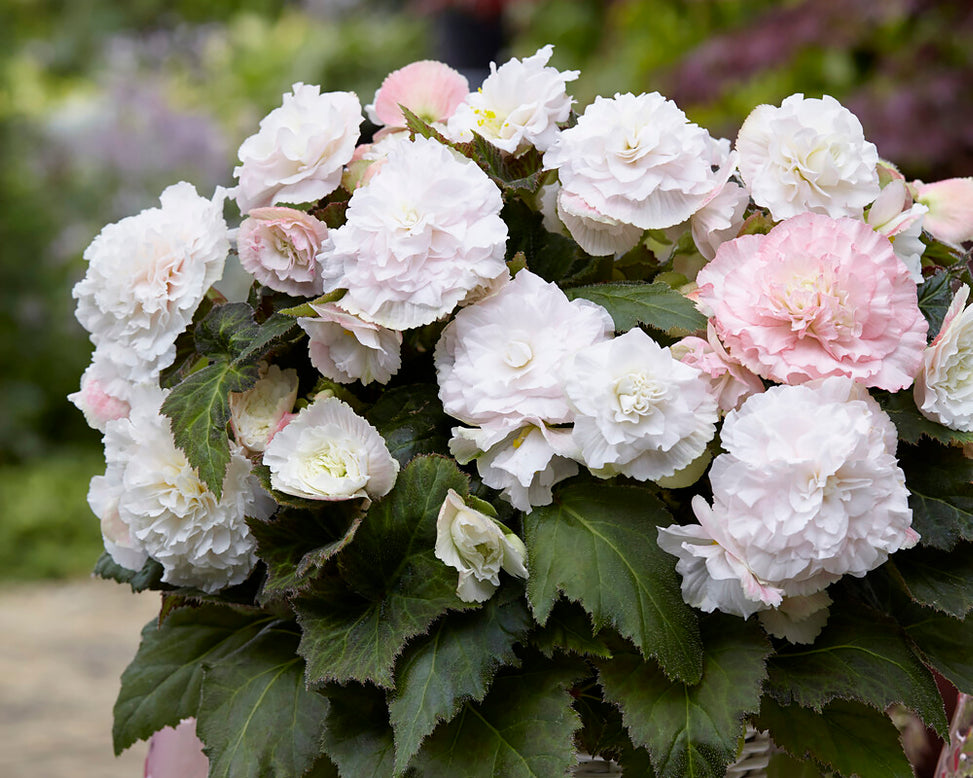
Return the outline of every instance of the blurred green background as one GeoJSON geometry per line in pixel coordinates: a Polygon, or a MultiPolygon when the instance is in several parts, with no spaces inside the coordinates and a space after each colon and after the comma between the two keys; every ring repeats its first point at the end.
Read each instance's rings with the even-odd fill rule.
{"type": "Polygon", "coordinates": [[[85,501],[89,477],[104,471],[99,436],[64,397],[76,389],[92,348],[74,317],[71,288],[84,273],[83,250],[103,225],[154,205],[164,187],[184,178],[206,195],[218,185],[231,185],[236,148],[295,81],[320,84],[323,90],[355,90],[366,104],[387,72],[417,59],[436,57],[469,69],[473,87],[489,60],[529,55],[546,42],[555,44],[554,66],[582,71],[572,88],[580,109],[600,93],[661,91],[713,134],[732,138],[751,107],[762,102],[777,104],[790,93],[832,94],[860,116],[868,138],[909,177],[930,180],[973,173],[973,5],[966,0],[927,2],[920,0],[614,0],[419,0],[403,2],[372,0],[130,0],[0,0],[0,366],[0,581],[86,575],[101,551],[100,530],[85,501]]]}

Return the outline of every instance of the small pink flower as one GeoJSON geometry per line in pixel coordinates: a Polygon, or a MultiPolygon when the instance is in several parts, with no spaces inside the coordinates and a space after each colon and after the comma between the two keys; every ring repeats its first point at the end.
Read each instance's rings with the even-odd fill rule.
{"type": "Polygon", "coordinates": [[[949,179],[929,184],[915,182],[917,190],[917,201],[929,209],[924,221],[923,226],[933,237],[946,243],[956,245],[973,240],[973,177],[949,179]]]}
{"type": "Polygon", "coordinates": [[[146,759],[144,773],[145,778],[207,778],[210,763],[203,752],[203,744],[196,736],[194,719],[186,719],[175,728],[167,727],[155,733],[150,740],[148,755],[146,759]]]}
{"type": "Polygon", "coordinates": [[[390,73],[375,94],[373,103],[365,108],[367,114],[374,123],[391,127],[405,127],[405,118],[399,105],[404,106],[428,123],[445,122],[469,93],[468,81],[464,76],[444,63],[422,59],[390,73]]]}
{"type": "Polygon", "coordinates": [[[297,296],[316,296],[322,293],[322,282],[316,256],[328,231],[324,223],[299,210],[280,206],[254,208],[240,226],[237,239],[240,262],[259,282],[272,289],[297,296]]]}
{"type": "Polygon", "coordinates": [[[795,384],[828,376],[848,376],[863,384],[895,391],[910,386],[921,364],[927,325],[918,307],[916,285],[888,241],[860,220],[804,213],[781,223],[765,235],[746,235],[721,245],[714,260],[701,270],[697,279],[699,304],[712,313],[714,328],[731,356],[757,375],[782,383],[795,384]]]}
{"type": "Polygon", "coordinates": [[[720,411],[727,412],[739,408],[745,399],[751,395],[764,391],[764,386],[760,378],[731,358],[719,341],[712,324],[709,324],[706,339],[693,336],[683,338],[670,348],[672,355],[681,362],[697,368],[709,383],[711,394],[716,398],[720,411]]]}

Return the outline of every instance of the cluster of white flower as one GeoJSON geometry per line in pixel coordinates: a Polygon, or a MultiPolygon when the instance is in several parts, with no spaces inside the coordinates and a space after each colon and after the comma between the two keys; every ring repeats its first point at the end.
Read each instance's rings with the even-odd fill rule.
{"type": "MultiPolygon", "coordinates": [[[[378,430],[338,397],[346,385],[394,382],[408,359],[431,351],[442,407],[463,426],[453,427],[449,452],[521,512],[552,502],[554,486],[585,468],[599,478],[625,477],[684,488],[708,470],[714,502],[692,502],[699,525],[660,528],[659,545],[676,555],[687,602],[744,616],[761,610],[768,631],[803,640],[826,619],[827,586],[845,574],[861,576],[915,541],[903,475],[895,459],[895,428],[866,389],[913,390],[922,414],[954,430],[973,430],[973,319],[961,288],[932,346],[918,301],[924,231],[952,246],[972,239],[973,180],[907,183],[866,141],[858,119],[834,99],[797,96],[753,110],[735,141],[714,138],[658,93],[597,98],[569,127],[573,100],[565,88],[578,74],[548,66],[554,50],[547,45],[532,56],[494,66],[478,92],[442,63],[420,61],[390,74],[365,110],[381,129],[372,143],[359,143],[362,106],[357,96],[298,83],[241,146],[233,196],[244,218],[235,237],[240,261],[259,286],[285,296],[307,343],[306,365],[265,364],[251,389],[228,396],[232,454],[219,500],[206,488],[172,440],[158,382],[231,248],[221,192],[208,201],[185,182],[166,190],[158,207],[105,228],[85,253],[89,271],[75,289],[79,317],[97,348],[74,401],[105,436],[107,470],[92,482],[90,502],[102,521],[107,551],[123,566],[138,567],[149,555],[163,564],[167,581],[213,590],[244,580],[256,560],[245,518],[266,518],[275,504],[251,475],[251,461],[268,467],[273,490],[310,500],[379,500],[393,488],[399,467],[378,430]],[[514,261],[503,206],[513,197],[543,213],[545,228],[569,235],[590,257],[619,256],[643,242],[696,245],[680,284],[709,320],[705,339],[692,334],[665,348],[638,326],[620,334],[608,310],[565,291],[514,261]],[[474,132],[512,165],[534,164],[535,195],[512,195],[475,160],[474,132]],[[403,107],[430,126],[412,133],[403,107]],[[748,213],[761,213],[752,234],[740,234],[748,213]],[[721,413],[720,453],[710,464],[721,413]]],[[[497,588],[499,571],[527,576],[523,543],[488,515],[452,492],[440,512],[437,556],[460,571],[459,596],[480,601],[497,588]]]]}

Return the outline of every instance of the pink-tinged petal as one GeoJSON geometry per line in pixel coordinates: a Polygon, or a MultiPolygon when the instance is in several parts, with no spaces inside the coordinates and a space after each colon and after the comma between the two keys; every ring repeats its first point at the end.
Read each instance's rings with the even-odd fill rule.
{"type": "Polygon", "coordinates": [[[469,93],[468,81],[464,76],[444,63],[428,60],[422,60],[410,64],[389,74],[375,95],[374,103],[365,108],[371,119],[377,123],[391,127],[405,127],[405,120],[400,105],[405,107],[428,123],[445,122],[469,93]]]}
{"type": "Polygon", "coordinates": [[[930,184],[917,183],[917,201],[929,208],[922,226],[934,237],[944,242],[956,245],[973,240],[973,177],[948,179],[930,184]]]}
{"type": "Polygon", "coordinates": [[[145,778],[208,778],[209,762],[203,751],[203,744],[196,736],[195,719],[186,719],[175,728],[167,727],[155,733],[150,740],[144,773],[145,778]]]}

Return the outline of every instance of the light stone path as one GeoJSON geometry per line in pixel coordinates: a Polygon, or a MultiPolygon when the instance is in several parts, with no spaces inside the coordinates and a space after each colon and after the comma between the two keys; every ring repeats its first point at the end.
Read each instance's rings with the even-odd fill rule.
{"type": "Polygon", "coordinates": [[[138,743],[116,759],[111,746],[112,711],[121,673],[135,654],[142,626],[158,613],[158,593],[133,594],[129,587],[108,581],[94,579],[69,582],[0,586],[0,775],[4,778],[142,778],[146,743],[138,743]]]}

